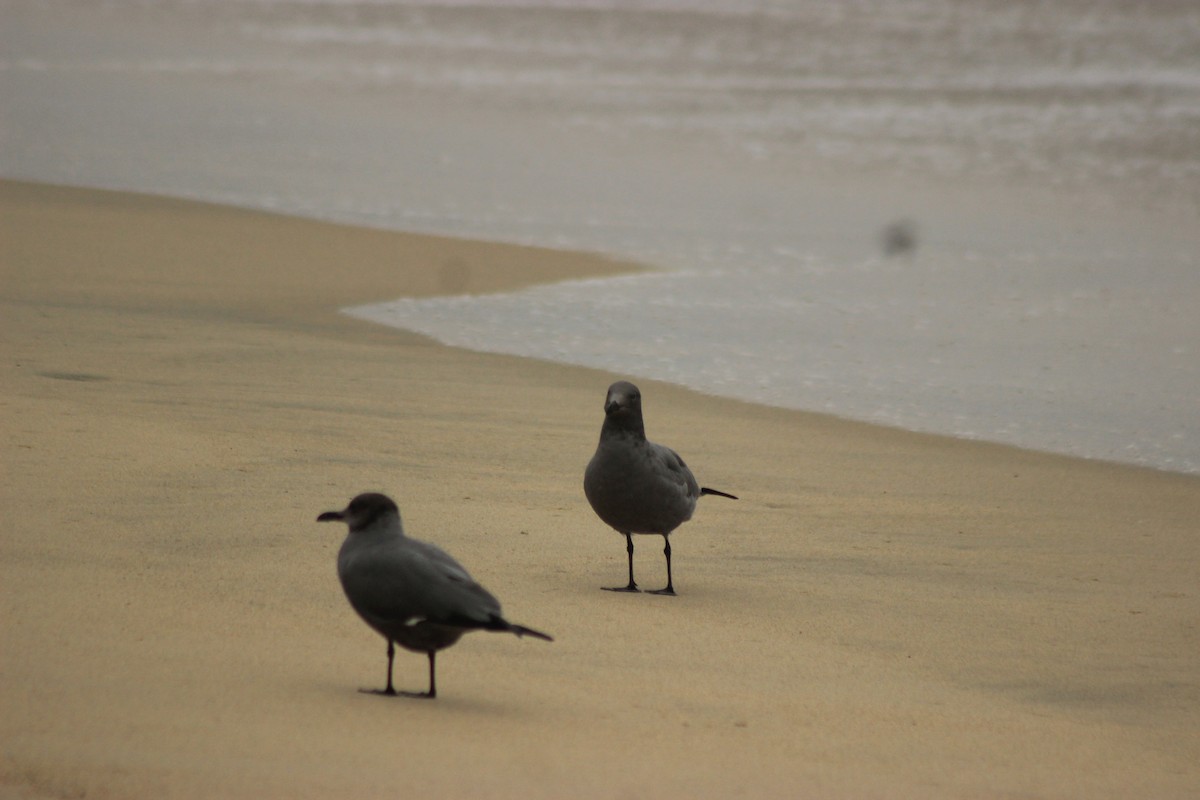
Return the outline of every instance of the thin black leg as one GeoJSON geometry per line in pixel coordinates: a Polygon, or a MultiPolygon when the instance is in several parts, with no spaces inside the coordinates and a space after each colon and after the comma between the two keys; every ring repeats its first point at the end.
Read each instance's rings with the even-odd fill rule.
{"type": "Polygon", "coordinates": [[[386,688],[382,690],[374,689],[359,689],[361,693],[377,694],[392,696],[398,695],[393,686],[393,666],[395,650],[393,641],[388,640],[387,654],[388,658],[387,679],[386,688]]]}
{"type": "Polygon", "coordinates": [[[435,671],[435,651],[428,652],[429,664],[429,691],[425,693],[404,691],[398,692],[394,689],[392,675],[395,650],[394,643],[389,639],[388,644],[388,666],[387,685],[384,690],[372,689],[359,689],[363,693],[391,696],[396,696],[420,698],[436,698],[435,671]]]}
{"type": "Polygon", "coordinates": [[[387,650],[388,663],[386,688],[384,693],[388,695],[394,695],[395,691],[393,685],[393,667],[395,650],[393,641],[389,640],[387,650]]]}
{"type": "Polygon", "coordinates": [[[621,592],[637,592],[639,591],[634,580],[633,565],[633,559],[634,547],[631,533],[624,533],[627,540],[627,547],[629,582],[627,586],[623,587],[603,587],[605,590],[621,592]]]}
{"type": "Polygon", "coordinates": [[[669,595],[674,596],[675,592],[673,588],[671,558],[672,551],[668,536],[664,534],[664,538],[665,544],[664,551],[666,562],[668,580],[666,588],[658,590],[651,590],[650,593],[664,595],[669,595]]]}

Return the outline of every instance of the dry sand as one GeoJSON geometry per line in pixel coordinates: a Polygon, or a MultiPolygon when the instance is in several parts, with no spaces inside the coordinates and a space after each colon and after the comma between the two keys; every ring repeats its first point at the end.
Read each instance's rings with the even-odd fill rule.
{"type": "MultiPolygon", "coordinates": [[[[338,306],[435,291],[479,291],[633,267],[583,255],[360,230],[179,201],[12,183],[2,183],[3,537],[0,543],[0,795],[22,797],[874,797],[1195,797],[1200,788],[1200,479],[1026,452],[730,402],[642,380],[649,436],[679,448],[704,484],[741,494],[739,503],[710,497],[674,539],[678,598],[601,592],[624,577],[623,541],[595,518],[582,496],[581,475],[599,432],[607,373],[456,350],[336,314],[338,306]],[[313,521],[364,489],[395,496],[412,534],[441,543],[502,599],[509,618],[556,634],[555,644],[475,633],[441,657],[437,701],[390,699],[357,693],[384,680],[384,643],[351,613],[337,585],[333,560],[343,532],[313,521]]],[[[660,539],[639,538],[638,581],[653,587],[663,578],[660,539]]],[[[402,688],[424,687],[425,659],[402,652],[395,673],[402,688]]]]}

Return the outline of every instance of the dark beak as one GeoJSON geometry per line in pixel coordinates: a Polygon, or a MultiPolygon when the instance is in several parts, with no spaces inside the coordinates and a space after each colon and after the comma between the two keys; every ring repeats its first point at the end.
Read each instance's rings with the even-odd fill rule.
{"type": "Polygon", "coordinates": [[[606,415],[610,416],[615,413],[621,409],[620,403],[614,400],[607,403],[604,408],[606,415]]]}
{"type": "Polygon", "coordinates": [[[341,511],[330,511],[322,513],[318,516],[316,521],[320,522],[333,521],[344,521],[344,513],[341,511]]]}

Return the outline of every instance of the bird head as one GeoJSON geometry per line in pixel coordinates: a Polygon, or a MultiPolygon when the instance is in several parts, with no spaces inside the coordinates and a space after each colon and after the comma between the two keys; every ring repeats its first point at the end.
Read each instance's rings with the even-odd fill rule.
{"type": "Polygon", "coordinates": [[[618,381],[609,387],[605,403],[605,428],[611,431],[616,430],[631,432],[644,436],[644,429],[641,404],[641,395],[638,387],[628,381],[618,381]]]}
{"type": "Polygon", "coordinates": [[[619,381],[611,385],[608,390],[605,403],[605,412],[607,417],[622,416],[641,416],[641,397],[639,389],[632,383],[625,381],[619,381]]]}
{"type": "Polygon", "coordinates": [[[321,514],[317,517],[317,522],[340,521],[347,524],[351,532],[362,530],[378,520],[388,515],[399,517],[398,507],[392,499],[380,493],[364,493],[355,497],[346,508],[340,511],[328,511],[321,514]]]}

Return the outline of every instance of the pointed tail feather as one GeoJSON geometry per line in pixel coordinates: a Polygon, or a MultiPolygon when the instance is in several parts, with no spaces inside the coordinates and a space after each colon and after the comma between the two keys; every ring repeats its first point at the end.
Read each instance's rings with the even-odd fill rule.
{"type": "Polygon", "coordinates": [[[736,496],[728,493],[705,487],[701,487],[700,491],[701,495],[714,495],[736,500],[739,498],[736,496]]]}
{"type": "Polygon", "coordinates": [[[523,626],[511,623],[497,615],[493,615],[486,624],[478,626],[490,631],[509,632],[521,637],[527,635],[547,641],[554,641],[552,637],[539,631],[523,626]]]}
{"type": "Polygon", "coordinates": [[[552,637],[546,634],[524,626],[513,624],[509,624],[509,631],[520,637],[527,635],[550,642],[554,641],[552,637]]]}

